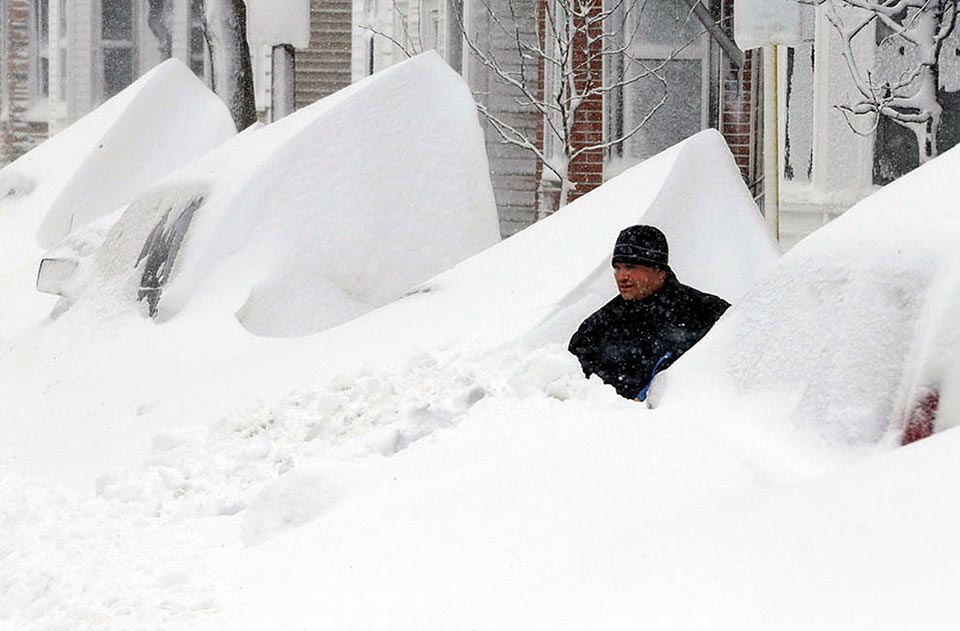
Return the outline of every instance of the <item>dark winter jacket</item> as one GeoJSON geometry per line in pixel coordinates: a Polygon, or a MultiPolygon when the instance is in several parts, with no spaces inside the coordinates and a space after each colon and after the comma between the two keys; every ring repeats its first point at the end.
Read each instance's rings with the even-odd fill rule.
{"type": "Polygon", "coordinates": [[[578,357],[585,375],[597,374],[605,383],[612,385],[621,396],[633,399],[649,384],[656,363],[669,352],[671,356],[662,362],[657,371],[661,372],[702,338],[730,305],[723,299],[679,283],[672,271],[668,271],[663,288],[645,299],[629,301],[617,296],[583,322],[570,341],[569,351],[578,357]]]}

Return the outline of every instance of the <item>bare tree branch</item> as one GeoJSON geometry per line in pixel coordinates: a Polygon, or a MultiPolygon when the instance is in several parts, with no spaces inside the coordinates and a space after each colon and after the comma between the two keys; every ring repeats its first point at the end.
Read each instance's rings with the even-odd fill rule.
{"type": "Polygon", "coordinates": [[[409,58],[410,58],[418,54],[417,51],[409,49],[400,42],[388,34],[382,31],[366,25],[359,25],[359,28],[369,32],[376,36],[382,37],[392,43],[399,49],[409,58]]]}
{"type": "MultiPolygon", "coordinates": [[[[498,41],[497,47],[480,40],[479,32],[469,33],[461,13],[453,13],[466,51],[477,65],[487,71],[491,79],[506,88],[517,112],[532,112],[539,118],[542,134],[513,118],[513,114],[488,104],[481,94],[475,94],[479,113],[502,143],[529,151],[542,166],[544,172],[553,175],[561,185],[561,204],[566,203],[568,193],[576,188],[570,173],[571,162],[590,152],[603,151],[626,142],[654,117],[671,98],[665,72],[667,65],[709,32],[720,31],[699,0],[685,0],[689,5],[676,13],[678,33],[697,15],[704,24],[688,41],[678,42],[664,58],[652,61],[639,58],[635,45],[640,40],[647,3],[661,0],[554,0],[530,3],[525,0],[498,0],[496,9],[491,0],[475,0],[474,7],[487,25],[489,37],[498,41]],[[587,102],[602,105],[606,97],[645,81],[651,82],[650,89],[658,91],[654,101],[629,127],[607,135],[593,126],[588,136],[579,132],[587,102]],[[529,6],[537,6],[539,15],[529,15],[529,6]],[[607,68],[617,59],[616,70],[607,68]]],[[[409,36],[381,33],[368,26],[369,31],[384,37],[409,55],[409,49],[396,39],[409,36]]]]}
{"type": "Polygon", "coordinates": [[[926,162],[937,155],[937,137],[942,111],[939,101],[940,54],[945,40],[956,27],[959,0],[798,0],[806,4],[825,5],[824,14],[840,37],[842,54],[860,98],[854,102],[837,106],[851,130],[862,135],[874,134],[882,116],[913,131],[917,138],[920,163],[926,162]],[[866,31],[866,27],[878,22],[892,32],[879,43],[878,49],[898,40],[918,49],[918,61],[910,67],[900,69],[897,76],[878,81],[873,71],[861,66],[855,52],[854,40],[866,31]],[[852,120],[864,116],[870,117],[872,122],[867,133],[857,129],[852,120]],[[854,26],[847,26],[841,11],[845,13],[860,12],[860,21],[854,26]]]}

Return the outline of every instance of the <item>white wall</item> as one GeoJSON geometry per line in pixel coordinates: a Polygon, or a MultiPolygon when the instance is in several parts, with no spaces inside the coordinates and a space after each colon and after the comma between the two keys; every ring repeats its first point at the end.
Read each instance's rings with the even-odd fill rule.
{"type": "MultiPolygon", "coordinates": [[[[839,215],[859,200],[877,189],[872,183],[873,157],[873,139],[855,134],[835,105],[853,100],[855,89],[846,63],[842,55],[840,38],[820,9],[817,15],[813,73],[795,77],[794,94],[799,94],[788,114],[786,107],[786,48],[781,46],[778,52],[779,68],[780,176],[780,236],[783,249],[788,249],[805,236],[839,215]],[[793,180],[786,180],[784,174],[784,152],[787,140],[785,127],[788,115],[806,122],[802,125],[796,125],[792,131],[791,145],[812,146],[813,160],[811,178],[795,173],[793,180]]],[[[873,26],[861,36],[858,52],[862,61],[869,63],[873,54],[873,26]]]]}

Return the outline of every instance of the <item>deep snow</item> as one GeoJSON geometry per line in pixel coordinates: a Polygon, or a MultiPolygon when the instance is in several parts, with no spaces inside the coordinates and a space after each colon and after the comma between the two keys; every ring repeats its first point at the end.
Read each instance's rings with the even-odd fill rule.
{"type": "MultiPolygon", "coordinates": [[[[630,418],[651,412],[618,398],[606,385],[583,379],[576,361],[561,346],[579,320],[613,294],[608,252],[621,226],[643,220],[657,220],[675,240],[673,259],[679,275],[735,299],[770,267],[776,256],[730,156],[716,133],[705,133],[632,170],[530,230],[501,243],[425,283],[399,301],[340,326],[300,339],[271,339],[250,335],[224,305],[235,299],[238,285],[223,274],[175,316],[158,323],[144,317],[135,304],[87,301],[14,343],[0,360],[3,409],[11,428],[3,463],[7,471],[4,548],[17,551],[5,595],[6,609],[21,625],[94,622],[103,629],[180,622],[194,627],[219,609],[230,620],[233,587],[223,581],[244,575],[231,557],[326,518],[333,509],[367,497],[393,476],[395,454],[418,453],[472,418],[510,422],[513,406],[531,406],[533,419],[568,414],[553,407],[574,400],[575,434],[591,433],[599,409],[630,418]],[[91,581],[86,566],[108,566],[113,577],[135,572],[139,578],[128,588],[112,579],[91,581]],[[136,535],[141,528],[168,533],[174,543],[136,535]],[[704,160],[717,166],[710,177],[694,177],[704,160]],[[81,549],[85,559],[67,571],[73,550],[81,549]],[[717,229],[729,231],[727,241],[713,242],[717,229]],[[58,531],[71,543],[65,548],[55,543],[58,531]]],[[[745,475],[739,458],[720,453],[717,466],[737,478],[745,475]]],[[[497,470],[503,465],[495,448],[480,459],[497,470]]],[[[686,485],[701,474],[689,470],[677,484],[686,485]]],[[[701,450],[703,438],[692,437],[691,451],[701,450]]]]}
{"type": "Polygon", "coordinates": [[[4,192],[4,215],[25,214],[40,222],[34,238],[41,247],[50,248],[70,233],[119,208],[161,176],[207,152],[236,134],[226,109],[180,60],[172,59],[159,65],[88,115],[0,171],[4,192]]]}
{"type": "Polygon", "coordinates": [[[0,285],[5,299],[0,302],[0,319],[5,324],[0,332],[0,343],[11,334],[15,321],[25,326],[49,311],[53,299],[35,292],[33,287],[41,257],[52,248],[52,255],[78,261],[99,247],[115,213],[158,178],[199,157],[236,134],[226,107],[180,62],[174,59],[159,65],[80,120],[0,171],[0,233],[5,237],[0,252],[0,285]]]}
{"type": "Polygon", "coordinates": [[[312,335],[289,339],[254,336],[235,316],[251,290],[229,265],[213,266],[169,318],[149,319],[133,301],[92,290],[58,319],[37,319],[26,333],[0,318],[0,414],[5,428],[0,465],[0,614],[9,629],[297,629],[306,627],[418,629],[534,629],[955,628],[958,618],[951,484],[957,439],[951,431],[894,451],[890,415],[912,383],[936,383],[942,391],[941,429],[953,424],[958,373],[953,329],[957,217],[949,189],[960,153],[948,152],[778,259],[730,155],[716,132],[705,132],[637,166],[545,220],[420,284],[392,303],[312,335]],[[564,344],[580,320],[615,294],[608,257],[618,230],[640,221],[658,224],[671,239],[671,259],[680,279],[735,302],[711,334],[658,380],[657,408],[625,400],[595,378],[585,379],[564,344]],[[797,396],[852,408],[856,415],[798,414],[797,396]]]}
{"type": "Polygon", "coordinates": [[[690,370],[667,373],[663,380],[663,399],[687,407],[687,397],[698,391],[729,392],[728,404],[751,416],[768,403],[766,394],[778,392],[770,420],[814,428],[830,441],[868,445],[882,441],[897,443],[911,410],[930,389],[940,393],[937,429],[953,427],[960,419],[956,398],[960,338],[951,322],[958,310],[957,291],[960,276],[960,201],[943,193],[960,156],[953,151],[923,170],[892,183],[803,241],[784,256],[767,282],[758,284],[693,352],[690,370]]]}
{"type": "Polygon", "coordinates": [[[89,289],[82,293],[70,318],[86,319],[88,312],[112,304],[123,310],[140,298],[160,320],[170,319],[205,292],[223,297],[225,283],[240,301],[221,300],[225,318],[235,314],[245,328],[258,335],[285,337],[307,335],[339,324],[400,297],[410,288],[500,240],[481,128],[470,95],[460,78],[433,51],[396,66],[255,132],[248,132],[156,184],[129,205],[97,253],[89,289]],[[160,267],[160,281],[150,269],[160,267]]]}

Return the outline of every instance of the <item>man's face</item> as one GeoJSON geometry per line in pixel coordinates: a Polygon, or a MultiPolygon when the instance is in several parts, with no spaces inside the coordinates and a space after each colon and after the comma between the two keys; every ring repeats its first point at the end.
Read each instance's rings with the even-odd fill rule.
{"type": "Polygon", "coordinates": [[[666,275],[665,271],[642,265],[623,263],[615,263],[613,267],[616,281],[621,297],[625,300],[638,300],[648,297],[657,291],[663,286],[666,275]]]}

